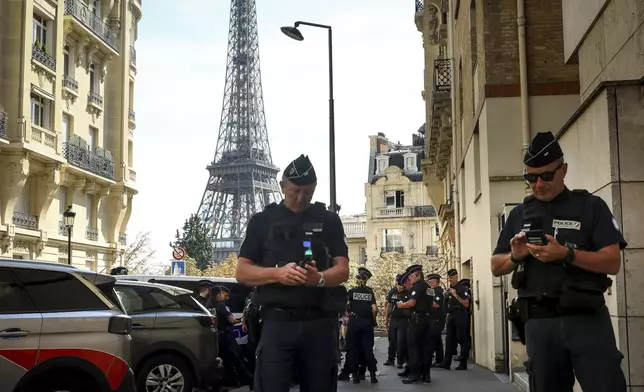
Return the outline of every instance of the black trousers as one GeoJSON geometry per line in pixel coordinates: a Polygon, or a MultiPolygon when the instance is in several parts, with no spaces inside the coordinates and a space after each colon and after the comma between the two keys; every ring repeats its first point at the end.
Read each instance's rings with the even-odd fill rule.
{"type": "Polygon", "coordinates": [[[218,331],[219,356],[223,361],[225,373],[232,376],[234,370],[239,378],[238,381],[247,382],[251,382],[253,377],[252,372],[246,365],[244,361],[244,354],[231,331],[218,331]]]}
{"type": "Polygon", "coordinates": [[[430,358],[435,355],[435,361],[438,363],[442,363],[444,360],[444,354],[442,337],[442,333],[444,329],[445,325],[445,317],[435,317],[431,319],[430,332],[430,337],[431,347],[430,358]]]}
{"type": "Polygon", "coordinates": [[[374,337],[374,331],[373,320],[370,318],[355,316],[351,316],[348,323],[346,344],[347,346],[347,357],[346,368],[351,373],[358,372],[360,363],[360,356],[363,355],[366,367],[369,371],[376,371],[377,362],[373,353],[374,337]]]}
{"type": "Polygon", "coordinates": [[[431,367],[431,357],[430,353],[432,352],[431,342],[429,338],[430,332],[430,316],[421,314],[414,314],[409,318],[408,337],[408,343],[409,359],[408,364],[412,375],[416,376],[429,375],[431,367]]]}
{"type": "Polygon", "coordinates": [[[408,319],[403,317],[392,317],[389,321],[388,340],[389,344],[388,349],[388,359],[392,360],[397,359],[398,364],[402,364],[406,362],[408,358],[408,346],[407,341],[408,319]]]}
{"type": "Polygon", "coordinates": [[[470,341],[468,332],[469,313],[466,309],[453,311],[447,315],[446,332],[445,355],[443,363],[446,366],[451,366],[452,358],[456,353],[457,343],[461,348],[459,357],[461,365],[466,365],[469,357],[470,341]]]}
{"type": "Polygon", "coordinates": [[[525,326],[527,352],[529,359],[526,365],[531,392],[572,392],[576,377],[584,392],[625,392],[627,388],[624,374],[621,368],[623,356],[617,348],[613,328],[608,311],[605,307],[595,315],[584,315],[550,318],[541,318],[529,319],[525,326]]]}
{"type": "Polygon", "coordinates": [[[337,339],[337,316],[304,320],[293,319],[286,315],[280,315],[278,311],[265,311],[262,328],[262,336],[257,349],[255,376],[255,391],[260,392],[288,392],[293,378],[294,368],[298,372],[301,392],[333,392],[337,390],[337,359],[336,355],[337,339]]]}

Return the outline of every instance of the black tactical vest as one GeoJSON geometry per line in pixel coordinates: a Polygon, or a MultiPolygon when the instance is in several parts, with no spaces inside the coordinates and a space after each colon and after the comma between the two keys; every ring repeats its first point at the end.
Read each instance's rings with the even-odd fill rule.
{"type": "Polygon", "coordinates": [[[391,315],[392,318],[403,318],[408,317],[410,313],[410,309],[404,309],[398,308],[397,303],[399,301],[405,302],[409,300],[409,293],[406,291],[398,292],[396,288],[394,288],[390,297],[391,315]]]}
{"type": "MultiPolygon", "coordinates": [[[[282,205],[272,203],[261,213],[266,215],[262,221],[266,223],[262,257],[258,264],[259,266],[272,268],[281,267],[291,262],[300,262],[304,257],[305,248],[302,243],[306,240],[310,240],[313,254],[317,269],[321,271],[328,269],[331,265],[324,228],[326,209],[322,203],[316,203],[312,205],[302,214],[295,214],[282,205]]],[[[292,286],[287,286],[280,284],[271,284],[258,287],[255,299],[257,303],[269,308],[320,308],[323,304],[325,297],[325,289],[316,287],[292,286]]]]}
{"type": "Polygon", "coordinates": [[[372,309],[372,300],[375,295],[372,289],[366,286],[363,287],[359,286],[353,288],[348,291],[348,308],[350,313],[354,314],[359,317],[367,318],[371,318],[373,314],[372,309]]]}
{"type": "MultiPolygon", "coordinates": [[[[592,209],[585,209],[586,203],[591,195],[585,190],[566,190],[551,202],[542,202],[531,195],[524,198],[523,223],[523,231],[534,229],[541,229],[546,234],[554,236],[561,245],[570,246],[576,249],[590,251],[596,250],[592,241],[592,234],[593,216],[587,213],[592,209]]],[[[525,270],[525,280],[518,286],[518,293],[520,297],[531,297],[539,299],[546,297],[559,297],[565,282],[569,279],[581,279],[595,282],[598,287],[604,287],[608,276],[587,271],[571,265],[565,267],[561,261],[545,263],[538,260],[530,255],[523,263],[525,270]]]]}

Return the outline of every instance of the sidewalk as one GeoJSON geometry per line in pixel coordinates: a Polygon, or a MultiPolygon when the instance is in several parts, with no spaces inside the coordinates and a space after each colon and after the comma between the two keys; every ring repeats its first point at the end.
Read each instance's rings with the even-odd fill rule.
{"type": "MultiPolygon", "coordinates": [[[[384,392],[424,390],[430,389],[453,392],[518,392],[519,390],[509,382],[508,378],[503,375],[498,376],[488,370],[471,363],[467,371],[432,369],[432,383],[428,385],[423,384],[403,385],[397,374],[400,370],[394,367],[387,367],[380,365],[386,360],[388,344],[386,338],[376,338],[376,349],[375,353],[379,363],[379,384],[373,385],[367,380],[355,385],[350,382],[338,382],[338,391],[378,390],[384,392]]],[[[234,390],[239,392],[248,391],[247,387],[234,390]]],[[[300,388],[293,388],[292,391],[296,391],[300,388]]]]}

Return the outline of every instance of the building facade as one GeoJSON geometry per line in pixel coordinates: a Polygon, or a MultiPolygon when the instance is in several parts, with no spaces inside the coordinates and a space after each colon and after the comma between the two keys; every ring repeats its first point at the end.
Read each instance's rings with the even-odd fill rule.
{"type": "Polygon", "coordinates": [[[71,236],[71,264],[96,271],[104,271],[118,263],[126,243],[126,228],[132,209],[132,198],[137,193],[133,151],[135,123],[134,86],[137,71],[135,44],[139,22],[142,16],[141,0],[0,0],[0,145],[0,257],[68,263],[68,231],[62,217],[69,205],[76,214],[71,236]]]}
{"type": "Polygon", "coordinates": [[[362,265],[366,264],[367,258],[366,254],[367,244],[367,234],[366,227],[367,229],[366,214],[358,214],[354,215],[342,216],[341,219],[347,240],[349,252],[349,260],[362,265]]]}
{"type": "Polygon", "coordinates": [[[625,354],[623,366],[630,388],[644,385],[644,353],[639,348],[644,341],[644,303],[641,299],[644,251],[644,205],[637,199],[644,186],[644,118],[642,84],[644,80],[644,3],[638,1],[596,0],[547,0],[538,2],[501,0],[493,2],[478,0],[417,0],[415,4],[415,22],[423,36],[426,66],[424,98],[427,105],[427,158],[422,164],[430,195],[440,204],[439,215],[442,224],[453,224],[455,231],[448,239],[462,275],[471,279],[475,301],[473,323],[473,355],[476,362],[490,369],[520,376],[525,355],[524,347],[512,340],[512,330],[504,316],[504,302],[514,295],[507,278],[493,278],[490,272],[490,257],[505,216],[529,191],[522,177],[522,154],[536,132],[551,131],[557,135],[569,167],[566,182],[570,188],[583,188],[603,198],[611,208],[629,244],[623,255],[623,267],[606,296],[620,350],[625,354]]]}

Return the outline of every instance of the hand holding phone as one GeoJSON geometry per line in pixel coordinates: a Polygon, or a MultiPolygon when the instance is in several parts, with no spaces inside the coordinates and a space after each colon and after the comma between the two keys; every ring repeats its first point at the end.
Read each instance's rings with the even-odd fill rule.
{"type": "Polygon", "coordinates": [[[527,243],[534,245],[541,245],[539,246],[547,245],[549,242],[544,233],[543,230],[539,229],[534,229],[536,230],[530,230],[524,233],[527,241],[527,243]]]}

